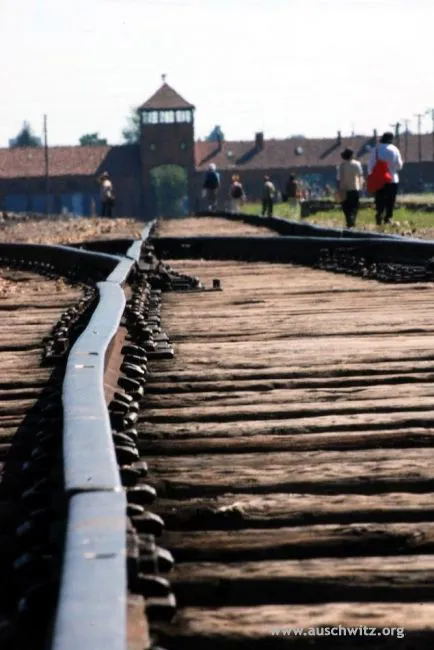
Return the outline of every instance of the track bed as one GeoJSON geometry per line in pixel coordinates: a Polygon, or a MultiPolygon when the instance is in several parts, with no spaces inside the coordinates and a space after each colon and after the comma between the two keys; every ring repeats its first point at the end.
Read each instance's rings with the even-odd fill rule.
{"type": "Polygon", "coordinates": [[[358,636],[357,643],[372,647],[424,648],[432,637],[434,547],[433,400],[434,355],[432,351],[434,297],[432,284],[389,285],[290,265],[182,260],[168,261],[177,271],[200,277],[207,287],[218,277],[224,291],[164,294],[162,306],[162,325],[175,346],[175,360],[153,361],[138,425],[140,450],[150,465],[149,481],[158,489],[155,511],[163,517],[167,526],[160,543],[172,551],[176,562],[171,578],[180,607],[173,624],[158,627],[159,642],[170,650],[181,647],[235,648],[310,647],[354,647],[354,638],[284,636],[283,629],[328,626],[373,626],[379,629],[375,638],[358,636]],[[403,633],[382,628],[405,628],[405,639],[396,636],[403,633]]]}
{"type": "Polygon", "coordinates": [[[40,428],[41,414],[38,403],[44,390],[59,388],[53,380],[53,365],[42,365],[44,346],[43,341],[64,311],[76,303],[83,296],[83,290],[79,285],[73,286],[61,278],[48,278],[29,271],[0,268],[0,312],[1,316],[0,339],[0,572],[2,576],[0,587],[0,641],[3,648],[8,641],[18,613],[17,602],[20,596],[20,584],[23,589],[26,583],[22,576],[17,578],[17,565],[29,550],[30,538],[25,534],[25,525],[29,518],[29,508],[35,511],[30,498],[22,502],[23,490],[33,486],[23,467],[27,459],[28,448],[35,446],[34,437],[40,428]]]}

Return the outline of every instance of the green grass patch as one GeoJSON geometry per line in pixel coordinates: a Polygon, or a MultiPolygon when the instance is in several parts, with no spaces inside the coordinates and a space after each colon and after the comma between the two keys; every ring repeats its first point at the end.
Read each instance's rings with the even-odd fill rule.
{"type": "MultiPolygon", "coordinates": [[[[375,222],[375,211],[372,203],[363,202],[359,211],[356,224],[356,230],[376,230],[384,232],[392,232],[398,234],[434,238],[434,212],[427,212],[410,207],[412,200],[408,199],[409,206],[400,206],[395,209],[392,224],[377,226],[375,222]],[[433,232],[424,232],[427,228],[433,232]]],[[[335,208],[303,218],[303,221],[320,225],[340,228],[345,227],[345,219],[343,213],[337,203],[335,208]]],[[[299,216],[292,211],[286,203],[279,203],[274,206],[274,216],[289,219],[301,220],[299,216]]],[[[243,207],[242,211],[249,214],[261,214],[261,203],[246,203],[243,207]]],[[[417,197],[419,202],[429,203],[425,195],[417,197]]],[[[403,202],[401,196],[398,201],[403,202]]]]}

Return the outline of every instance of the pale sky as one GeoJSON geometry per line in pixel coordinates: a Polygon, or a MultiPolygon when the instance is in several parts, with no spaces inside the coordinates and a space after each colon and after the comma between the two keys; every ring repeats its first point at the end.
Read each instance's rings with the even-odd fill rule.
{"type": "MultiPolygon", "coordinates": [[[[0,0],[0,146],[6,146],[27,119],[37,134],[42,135],[43,113],[48,115],[49,145],[76,144],[82,134],[97,131],[112,144],[122,143],[121,132],[131,108],[144,102],[161,84],[161,73],[167,73],[167,82],[196,107],[195,136],[203,138],[219,123],[227,139],[252,139],[255,132],[263,129],[265,138],[282,138],[301,133],[309,137],[333,137],[339,129],[345,135],[388,129],[390,124],[408,117],[412,131],[417,129],[414,115],[434,107],[434,82],[432,72],[434,57],[434,0],[68,0],[0,0]]],[[[431,130],[431,116],[423,120],[423,131],[431,130]]]]}

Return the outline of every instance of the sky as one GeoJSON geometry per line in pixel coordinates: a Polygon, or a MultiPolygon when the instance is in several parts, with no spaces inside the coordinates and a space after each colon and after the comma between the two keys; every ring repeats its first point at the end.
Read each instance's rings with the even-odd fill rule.
{"type": "MultiPolygon", "coordinates": [[[[44,113],[48,119],[48,140],[50,145],[77,145],[81,134],[97,132],[112,144],[119,144],[131,109],[147,100],[161,85],[161,74],[167,74],[167,82],[195,107],[195,138],[205,138],[216,124],[220,125],[227,140],[252,140],[256,131],[263,131],[265,138],[285,138],[298,133],[310,137],[334,137],[339,129],[343,136],[390,129],[390,124],[408,119],[410,130],[417,131],[415,114],[434,108],[434,87],[432,69],[434,58],[434,0],[70,0],[0,0],[0,146],[8,146],[9,140],[18,133],[25,119],[37,134],[42,135],[44,113]]],[[[422,120],[422,131],[432,130],[431,114],[422,120]]]]}

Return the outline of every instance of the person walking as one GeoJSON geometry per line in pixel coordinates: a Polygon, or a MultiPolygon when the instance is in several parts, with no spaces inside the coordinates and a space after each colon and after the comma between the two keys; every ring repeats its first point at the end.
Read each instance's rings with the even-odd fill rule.
{"type": "Polygon", "coordinates": [[[352,149],[346,148],[341,154],[342,162],[338,169],[338,181],[339,195],[343,212],[345,216],[347,229],[355,226],[359,206],[360,196],[360,192],[364,183],[364,179],[362,166],[360,162],[354,159],[354,153],[352,149]]]}
{"type": "Polygon", "coordinates": [[[287,182],[285,188],[285,196],[288,203],[289,211],[289,216],[297,219],[300,215],[300,206],[299,202],[300,194],[300,189],[299,184],[294,174],[290,174],[287,182]]]}
{"type": "Polygon", "coordinates": [[[99,178],[100,186],[101,213],[101,217],[107,217],[111,218],[115,199],[112,182],[111,181],[108,172],[103,172],[99,178]]]}
{"type": "Polygon", "coordinates": [[[243,186],[238,175],[233,175],[229,193],[230,199],[230,208],[231,212],[238,214],[240,212],[240,208],[242,204],[246,199],[246,198],[243,186]]]}
{"type": "Polygon", "coordinates": [[[390,223],[393,217],[393,213],[399,186],[399,177],[398,173],[403,167],[403,160],[399,149],[393,144],[394,136],[392,132],[385,132],[381,138],[379,143],[372,152],[368,164],[368,175],[372,172],[378,160],[385,161],[392,180],[386,183],[379,189],[375,193],[376,221],[377,225],[382,225],[384,216],[384,223],[390,223]]]}
{"type": "Polygon", "coordinates": [[[276,195],[276,189],[269,176],[267,174],[264,178],[263,192],[262,199],[262,216],[272,217],[273,213],[274,200],[276,195]]]}
{"type": "Polygon", "coordinates": [[[218,191],[220,187],[220,176],[217,171],[215,163],[211,163],[205,176],[203,187],[203,191],[208,203],[208,210],[212,212],[216,210],[217,204],[217,199],[218,191]]]}

